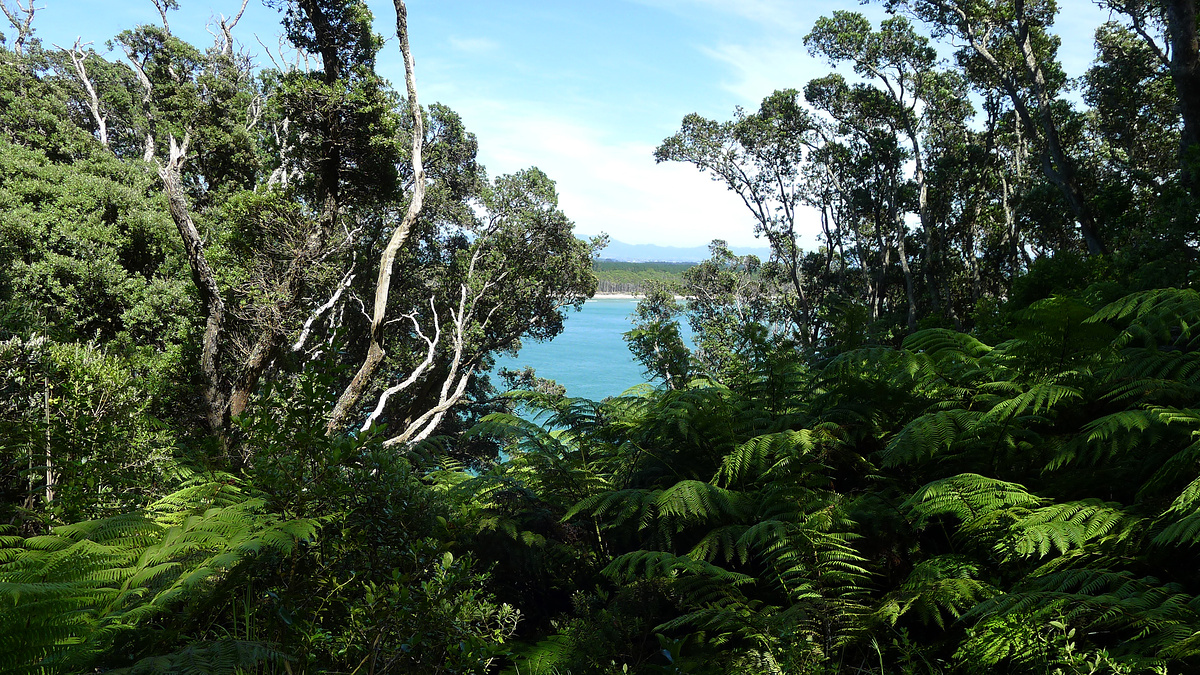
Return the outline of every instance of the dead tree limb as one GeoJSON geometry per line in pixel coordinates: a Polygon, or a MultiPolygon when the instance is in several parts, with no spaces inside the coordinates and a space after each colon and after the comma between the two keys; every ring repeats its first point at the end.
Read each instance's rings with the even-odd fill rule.
{"type": "Polygon", "coordinates": [[[88,105],[89,111],[97,127],[99,140],[104,149],[109,147],[106,117],[103,113],[97,93],[87,72],[85,62],[89,55],[83,48],[92,43],[82,43],[78,36],[73,46],[69,49],[56,45],[60,50],[67,54],[70,58],[76,74],[85,89],[88,96],[88,105]]]}
{"type": "Polygon", "coordinates": [[[420,212],[425,194],[425,175],[422,162],[424,127],[416,89],[414,64],[408,37],[406,8],[403,0],[394,0],[397,17],[397,34],[405,68],[405,77],[409,107],[413,120],[412,143],[412,160],[414,186],[410,204],[400,224],[393,233],[381,257],[378,280],[376,286],[368,352],[359,370],[343,392],[330,415],[326,430],[330,434],[342,426],[348,414],[359,402],[385,355],[382,343],[382,331],[384,326],[393,266],[397,254],[407,237],[420,212]]]}
{"type": "Polygon", "coordinates": [[[14,0],[15,7],[10,7],[7,0],[0,0],[0,9],[17,32],[16,36],[13,42],[13,51],[18,57],[23,56],[24,45],[34,31],[32,24],[37,8],[33,5],[34,0],[27,0],[27,4],[23,6],[19,0],[14,0]]]}
{"type": "Polygon", "coordinates": [[[218,48],[222,54],[228,56],[232,55],[233,49],[233,42],[232,31],[237,24],[241,19],[247,7],[249,0],[243,0],[240,8],[236,15],[231,19],[227,19],[223,14],[218,21],[218,28],[221,32],[221,36],[218,40],[218,48]]]}
{"type": "Polygon", "coordinates": [[[205,256],[203,242],[191,216],[181,176],[182,165],[186,159],[190,137],[186,135],[181,144],[170,136],[170,155],[167,162],[157,167],[168,202],[168,209],[183,241],[194,283],[200,296],[202,310],[206,317],[206,326],[203,338],[200,366],[205,382],[204,396],[206,405],[206,418],[211,431],[224,443],[227,418],[227,403],[219,370],[220,356],[220,341],[226,309],[215,275],[205,256]]]}

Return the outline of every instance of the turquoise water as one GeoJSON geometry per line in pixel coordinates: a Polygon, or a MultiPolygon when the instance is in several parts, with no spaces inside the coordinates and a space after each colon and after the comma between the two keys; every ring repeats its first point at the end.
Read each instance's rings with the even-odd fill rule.
{"type": "Polygon", "coordinates": [[[543,343],[527,341],[517,357],[501,356],[496,366],[517,369],[531,365],[539,377],[552,379],[566,388],[568,396],[598,399],[619,394],[627,388],[647,381],[641,366],[634,361],[622,337],[631,327],[630,316],[638,303],[636,299],[598,298],[587,301],[581,311],[568,310],[563,333],[551,341],[543,343]]]}

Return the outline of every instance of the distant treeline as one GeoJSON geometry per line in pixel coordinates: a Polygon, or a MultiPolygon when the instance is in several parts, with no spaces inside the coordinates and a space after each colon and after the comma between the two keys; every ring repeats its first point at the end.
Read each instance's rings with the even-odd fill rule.
{"type": "Polygon", "coordinates": [[[597,289],[597,293],[627,293],[634,294],[641,293],[647,281],[683,282],[683,272],[696,263],[652,262],[629,262],[601,260],[594,263],[594,270],[599,282],[597,289]]]}

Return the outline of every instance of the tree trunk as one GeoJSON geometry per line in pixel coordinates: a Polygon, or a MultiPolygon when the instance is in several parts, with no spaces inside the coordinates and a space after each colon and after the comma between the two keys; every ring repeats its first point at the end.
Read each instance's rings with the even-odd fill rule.
{"type": "Polygon", "coordinates": [[[935,231],[928,212],[928,190],[920,141],[915,128],[910,127],[905,130],[909,137],[914,155],[914,178],[917,185],[918,199],[918,215],[924,239],[926,280],[928,285],[932,312],[936,314],[941,313],[942,309],[940,285],[937,274],[939,258],[935,245],[935,231]]]}
{"type": "Polygon", "coordinates": [[[45,436],[44,440],[45,478],[45,499],[47,506],[54,501],[56,481],[53,468],[51,418],[51,389],[48,375],[44,375],[44,410],[45,436]]]}
{"type": "MultiPolygon", "coordinates": [[[[1019,43],[1027,76],[1031,82],[1040,113],[1041,125],[1045,137],[1047,152],[1044,156],[1044,167],[1046,175],[1062,190],[1077,220],[1090,255],[1098,255],[1108,252],[1098,232],[1094,217],[1078,182],[1073,161],[1066,155],[1052,113],[1052,102],[1046,89],[1044,74],[1033,50],[1029,27],[1024,15],[1024,0],[1016,0],[1019,43]]],[[[1014,90],[1014,102],[1019,100],[1014,90]]],[[[1023,101],[1019,107],[1025,109],[1023,101]]],[[[1026,109],[1023,116],[1029,116],[1026,109]]]]}
{"type": "Polygon", "coordinates": [[[393,0],[397,16],[397,34],[405,68],[405,76],[409,107],[413,120],[412,145],[412,163],[414,175],[414,189],[409,206],[401,223],[393,233],[381,257],[374,301],[368,353],[355,376],[339,398],[327,422],[326,433],[331,434],[343,425],[347,415],[360,401],[385,354],[382,344],[382,332],[385,319],[393,265],[396,255],[406,239],[421,210],[425,192],[425,176],[422,160],[424,129],[415,83],[415,69],[408,36],[405,0],[393,0]]]}
{"type": "Polygon", "coordinates": [[[915,332],[917,327],[917,310],[913,277],[907,260],[905,239],[906,229],[901,216],[893,206],[892,220],[896,229],[898,258],[905,281],[905,289],[907,304],[907,327],[910,332],[915,332]]]}
{"type": "Polygon", "coordinates": [[[1163,0],[1171,48],[1170,69],[1178,98],[1183,125],[1181,137],[1181,164],[1183,180],[1194,197],[1200,198],[1200,173],[1197,166],[1200,162],[1200,90],[1200,37],[1197,30],[1196,0],[1163,0]]]}
{"type": "MultiPolygon", "coordinates": [[[[1098,255],[1108,252],[1097,230],[1094,217],[1078,183],[1073,164],[1063,148],[1052,113],[1051,101],[1047,92],[1044,74],[1033,50],[1028,22],[1024,14],[1024,0],[1015,0],[1017,28],[1014,35],[1022,60],[1022,65],[1038,106],[1039,120],[1035,121],[1021,94],[1021,88],[1012,74],[1003,67],[971,27],[969,21],[964,21],[965,36],[973,49],[992,69],[999,79],[1022,123],[1031,129],[1038,128],[1042,130],[1046,147],[1043,156],[1043,169],[1048,179],[1061,190],[1078,223],[1089,254],[1098,255]]],[[[960,17],[967,18],[960,12],[960,17]]]]}
{"type": "Polygon", "coordinates": [[[202,311],[207,319],[203,338],[200,366],[205,382],[204,396],[206,407],[206,419],[211,433],[218,437],[225,447],[228,416],[228,408],[219,370],[220,340],[226,309],[215,275],[205,256],[202,239],[190,215],[180,175],[180,166],[186,153],[187,139],[178,147],[172,138],[172,157],[166,165],[160,165],[158,170],[168,202],[168,210],[181,236],[192,276],[200,298],[202,311]]]}

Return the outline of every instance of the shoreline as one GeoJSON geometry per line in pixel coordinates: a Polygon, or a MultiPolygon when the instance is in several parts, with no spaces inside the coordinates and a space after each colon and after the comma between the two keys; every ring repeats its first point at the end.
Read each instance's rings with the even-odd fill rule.
{"type": "MultiPolygon", "coordinates": [[[[603,293],[597,292],[588,300],[605,299],[623,299],[627,300],[632,299],[642,299],[646,296],[643,294],[619,293],[603,293]]],[[[685,300],[689,299],[688,296],[683,296],[678,295],[674,296],[676,300],[685,300]]]]}

